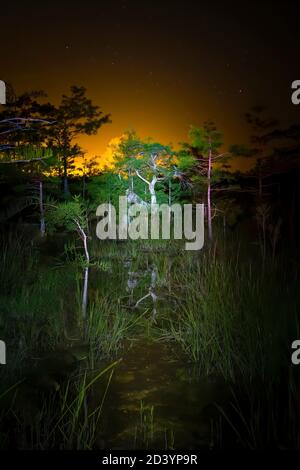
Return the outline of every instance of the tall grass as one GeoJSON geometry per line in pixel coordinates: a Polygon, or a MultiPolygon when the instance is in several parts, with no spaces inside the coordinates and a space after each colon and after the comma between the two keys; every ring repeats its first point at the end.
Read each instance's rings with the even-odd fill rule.
{"type": "Polygon", "coordinates": [[[64,316],[63,305],[61,294],[62,287],[66,280],[66,275],[60,272],[52,271],[46,271],[38,274],[33,284],[29,285],[24,284],[13,296],[2,296],[1,299],[2,308],[1,313],[1,318],[3,322],[3,337],[12,342],[14,346],[18,345],[28,350],[39,350],[41,351],[54,349],[56,345],[64,339],[64,316]]]}
{"type": "MultiPolygon", "coordinates": [[[[232,387],[232,401],[219,410],[223,421],[233,432],[238,445],[254,448],[277,442],[284,447],[291,443],[296,447],[300,445],[299,423],[297,418],[299,380],[290,369],[290,345],[299,332],[297,313],[300,301],[299,286],[288,265],[264,258],[264,269],[256,262],[227,247],[225,252],[216,248],[198,253],[188,253],[178,248],[177,255],[164,243],[97,243],[91,248],[92,256],[88,312],[83,339],[89,344],[92,367],[100,359],[113,357],[119,353],[125,340],[138,331],[137,326],[153,335],[160,331],[164,339],[177,342],[186,354],[187,361],[197,362],[202,373],[221,375],[232,387]],[[164,309],[158,308],[158,322],[154,324],[140,311],[128,308],[124,304],[128,271],[146,272],[153,264],[158,271],[155,291],[165,302],[164,309]]],[[[2,389],[22,379],[22,370],[28,357],[44,351],[55,350],[58,345],[66,342],[66,328],[80,316],[81,278],[77,277],[72,247],[67,252],[70,264],[56,269],[44,268],[38,265],[38,255],[27,241],[11,235],[0,245],[0,279],[1,284],[0,338],[9,342],[8,349],[15,364],[10,369],[15,375],[5,382],[0,376],[2,389]]],[[[85,371],[79,381],[68,380],[57,393],[52,393],[38,411],[36,420],[28,425],[12,404],[3,418],[3,423],[14,423],[23,441],[17,444],[22,448],[91,448],[95,446],[104,404],[103,399],[94,409],[89,407],[89,394],[93,383],[85,371]]],[[[153,409],[148,416],[142,405],[139,433],[148,446],[153,440],[153,409]]],[[[142,295],[150,288],[147,278],[135,291],[135,296],[142,295]]],[[[7,443],[4,424],[0,436],[4,447],[7,443]]],[[[110,368],[107,384],[111,381],[110,368]]]]}
{"type": "Polygon", "coordinates": [[[164,319],[163,338],[178,342],[190,360],[198,363],[203,374],[220,374],[227,383],[231,384],[232,396],[231,402],[219,409],[224,421],[236,437],[229,444],[235,441],[237,446],[260,448],[267,446],[300,448],[300,417],[299,394],[300,381],[296,370],[291,363],[291,343],[299,334],[298,312],[300,301],[299,283],[291,269],[284,261],[274,263],[274,259],[265,259],[263,270],[258,263],[240,258],[238,253],[230,256],[216,252],[203,252],[195,258],[187,255],[179,257],[173,271],[173,294],[177,300],[177,308],[164,319]]]}
{"type": "Polygon", "coordinates": [[[249,262],[240,263],[238,258],[213,258],[205,252],[196,262],[192,263],[182,257],[178,268],[174,273],[177,290],[177,312],[168,318],[165,336],[176,340],[192,360],[200,362],[205,372],[210,373],[214,371],[222,374],[227,379],[234,380],[245,373],[249,379],[258,376],[264,378],[275,372],[286,358],[286,347],[297,330],[297,305],[299,301],[298,286],[292,281],[286,282],[285,274],[280,271],[266,274],[258,270],[249,262]]]}
{"type": "Polygon", "coordinates": [[[26,236],[18,232],[10,231],[7,233],[0,232],[0,292],[8,294],[12,292],[23,284],[24,278],[24,273],[26,273],[29,279],[32,279],[31,272],[33,275],[38,259],[38,254],[26,236]]]}
{"type": "Polygon", "coordinates": [[[109,295],[102,295],[97,297],[89,309],[89,315],[87,325],[86,337],[91,347],[97,354],[105,357],[109,357],[115,355],[121,347],[125,339],[128,339],[134,327],[139,320],[140,316],[127,311],[122,308],[116,299],[112,299],[109,295]]]}
{"type": "Polygon", "coordinates": [[[104,369],[99,371],[90,379],[85,371],[79,378],[69,379],[58,392],[43,397],[43,404],[35,410],[35,414],[31,413],[29,420],[22,410],[16,411],[15,404],[16,396],[9,407],[1,413],[1,421],[8,421],[10,425],[6,437],[2,435],[1,449],[9,447],[14,440],[18,449],[63,449],[67,450],[90,449],[97,447],[97,439],[101,426],[101,419],[105,404],[105,399],[108,392],[114,370],[119,361],[115,361],[104,369]],[[91,406],[90,393],[92,388],[98,380],[103,380],[103,393],[98,398],[96,405],[91,406]]]}

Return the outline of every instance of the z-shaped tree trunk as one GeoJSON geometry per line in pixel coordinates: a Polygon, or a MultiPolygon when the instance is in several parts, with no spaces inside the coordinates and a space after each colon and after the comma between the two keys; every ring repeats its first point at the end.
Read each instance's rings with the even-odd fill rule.
{"type": "Polygon", "coordinates": [[[155,190],[155,186],[158,181],[162,180],[161,178],[157,178],[156,174],[155,176],[154,174],[151,180],[152,181],[149,181],[142,176],[138,170],[135,170],[138,177],[148,185],[148,187],[151,197],[151,205],[157,204],[157,199],[155,190]]]}

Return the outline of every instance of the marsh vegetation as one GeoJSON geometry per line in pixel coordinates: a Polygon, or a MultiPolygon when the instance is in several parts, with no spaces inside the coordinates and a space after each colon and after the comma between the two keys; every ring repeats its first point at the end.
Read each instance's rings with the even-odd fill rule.
{"type": "Polygon", "coordinates": [[[114,161],[112,167],[100,172],[93,161],[75,172],[74,158],[82,155],[76,141],[77,135],[94,133],[110,119],[86,97],[84,87],[72,87],[70,96],[64,96],[60,107],[38,102],[39,94],[25,94],[17,99],[13,96],[2,113],[0,153],[2,197],[0,207],[0,339],[6,342],[7,364],[0,366],[0,448],[7,449],[111,449],[151,448],[156,449],[267,448],[300,448],[300,385],[298,368],[291,363],[291,345],[299,335],[299,252],[297,246],[296,202],[299,195],[295,151],[299,137],[298,129],[268,129],[278,124],[262,118],[262,108],[255,108],[249,119],[259,128],[256,140],[262,147],[246,149],[236,144],[227,153],[222,151],[222,136],[213,123],[207,122],[200,128],[191,127],[187,141],[177,150],[149,139],[141,139],[135,131],[127,131],[113,149],[114,161]],[[100,240],[96,237],[97,207],[101,204],[116,204],[122,195],[130,206],[138,202],[148,211],[156,204],[201,204],[205,209],[205,241],[202,250],[186,251],[185,240],[121,239],[119,231],[115,239],[100,240]],[[229,165],[235,155],[253,158],[253,167],[243,175],[229,165]],[[11,117],[17,113],[35,118],[11,117]],[[282,147],[277,147],[279,134],[282,147]]]}
{"type": "Polygon", "coordinates": [[[42,449],[57,448],[174,448],[183,446],[189,448],[221,448],[229,445],[254,448],[269,446],[293,447],[299,445],[299,379],[296,368],[291,365],[289,347],[298,330],[297,306],[299,301],[299,284],[296,271],[290,270],[284,260],[274,262],[270,256],[265,262],[265,270],[261,269],[261,259],[255,260],[239,245],[238,238],[222,239],[201,252],[186,252],[179,243],[174,251],[168,241],[123,242],[90,240],[91,254],[87,314],[82,317],[82,266],[76,255],[77,238],[39,240],[33,241],[26,234],[6,233],[1,236],[1,336],[7,340],[8,364],[1,368],[1,447],[42,449]]]}

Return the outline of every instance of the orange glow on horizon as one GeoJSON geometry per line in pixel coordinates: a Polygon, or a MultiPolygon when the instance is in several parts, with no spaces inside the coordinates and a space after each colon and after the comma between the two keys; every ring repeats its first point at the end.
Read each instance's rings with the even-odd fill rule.
{"type": "Polygon", "coordinates": [[[70,174],[82,176],[84,172],[83,167],[93,161],[96,162],[95,169],[102,171],[112,169],[114,166],[114,154],[117,147],[120,143],[122,136],[118,136],[111,138],[103,154],[98,156],[97,152],[93,156],[90,151],[88,154],[83,157],[76,157],[74,163],[75,167],[73,171],[70,172],[70,174]]]}

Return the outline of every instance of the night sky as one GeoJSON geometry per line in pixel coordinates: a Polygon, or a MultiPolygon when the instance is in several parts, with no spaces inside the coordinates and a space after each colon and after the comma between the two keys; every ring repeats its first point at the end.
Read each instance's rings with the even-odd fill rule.
{"type": "Polygon", "coordinates": [[[226,138],[226,144],[246,141],[248,129],[240,115],[256,104],[264,104],[270,107],[270,114],[286,122],[299,122],[300,107],[291,104],[291,82],[300,78],[299,61],[300,41],[299,26],[300,10],[290,2],[227,2],[185,0],[143,1],[130,0],[116,1],[71,1],[67,0],[44,2],[15,0],[1,4],[0,55],[0,78],[12,84],[17,92],[38,89],[46,90],[50,100],[56,102],[71,84],[84,85],[88,90],[88,94],[105,113],[111,113],[112,123],[104,126],[97,136],[83,138],[80,142],[90,155],[101,155],[112,137],[120,136],[127,128],[135,128],[143,137],[150,136],[166,144],[186,140],[189,124],[202,125],[204,120],[213,119],[226,138]]]}

